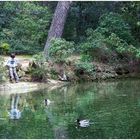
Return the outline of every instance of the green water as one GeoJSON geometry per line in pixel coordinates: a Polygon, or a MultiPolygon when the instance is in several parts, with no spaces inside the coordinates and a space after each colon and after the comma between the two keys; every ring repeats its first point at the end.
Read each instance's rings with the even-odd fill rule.
{"type": "Polygon", "coordinates": [[[87,139],[116,138],[125,138],[130,139],[140,138],[140,80],[126,79],[128,80],[122,80],[109,82],[87,83],[80,84],[74,85],[70,85],[48,92],[48,90],[37,91],[32,93],[22,94],[18,94],[19,98],[18,104],[18,108],[21,112],[21,118],[18,120],[11,120],[7,113],[11,108],[12,96],[13,98],[17,93],[8,96],[0,95],[0,138],[5,139],[11,138],[14,139],[34,138],[35,139],[52,139],[50,138],[56,139],[60,138],[62,139],[66,138],[71,139],[83,139],[81,138],[87,139]],[[75,122],[76,118],[89,119],[95,124],[91,124],[89,127],[84,128],[78,127],[75,122]],[[45,98],[49,99],[53,102],[49,106],[45,106],[43,102],[45,98]]]}

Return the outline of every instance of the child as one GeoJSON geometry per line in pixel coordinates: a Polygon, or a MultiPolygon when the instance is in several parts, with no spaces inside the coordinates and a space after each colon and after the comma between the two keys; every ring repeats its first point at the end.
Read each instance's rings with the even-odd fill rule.
{"type": "Polygon", "coordinates": [[[6,67],[7,65],[9,69],[10,79],[12,83],[15,78],[16,83],[18,83],[19,79],[19,78],[16,71],[16,67],[18,66],[18,62],[15,58],[15,54],[13,53],[11,53],[10,57],[12,57],[8,59],[10,60],[7,61],[6,67]]]}

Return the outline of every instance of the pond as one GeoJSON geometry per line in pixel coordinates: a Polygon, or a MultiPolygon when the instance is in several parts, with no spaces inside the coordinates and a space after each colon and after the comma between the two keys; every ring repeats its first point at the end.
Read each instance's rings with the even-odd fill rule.
{"type": "Polygon", "coordinates": [[[22,94],[0,95],[0,138],[3,139],[27,139],[25,138],[32,139],[66,139],[64,138],[73,139],[99,139],[106,138],[104,139],[112,138],[131,139],[140,138],[140,79],[126,79],[125,80],[84,83],[72,85],[68,85],[54,90],[49,92],[47,89],[41,90],[31,93],[22,94]],[[78,118],[83,119],[89,119],[92,123],[87,127],[81,127],[77,125],[76,121],[78,118]],[[18,117],[14,119],[11,115],[11,110],[15,107],[18,111],[18,117]],[[51,101],[49,105],[46,106],[44,103],[44,99],[48,99],[51,101]]]}

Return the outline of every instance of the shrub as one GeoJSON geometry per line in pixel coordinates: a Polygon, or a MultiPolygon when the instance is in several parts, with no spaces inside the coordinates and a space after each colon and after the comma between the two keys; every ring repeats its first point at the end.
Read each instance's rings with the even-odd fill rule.
{"type": "Polygon", "coordinates": [[[43,68],[45,67],[43,66],[42,66],[35,68],[31,68],[30,72],[31,74],[32,80],[35,81],[46,81],[47,79],[47,70],[43,68]]]}
{"type": "Polygon", "coordinates": [[[101,48],[103,45],[104,37],[101,33],[91,30],[93,29],[88,29],[87,32],[87,36],[88,36],[86,41],[85,42],[80,44],[80,50],[81,54],[83,54],[91,57],[91,59],[94,59],[94,50],[101,48]]]}
{"type": "Polygon", "coordinates": [[[99,22],[99,26],[94,30],[92,29],[88,29],[86,33],[87,33],[87,38],[85,42],[80,44],[79,46],[82,57],[83,57],[84,60],[86,55],[87,56],[89,57],[85,59],[91,58],[90,59],[91,61],[96,59],[97,61],[108,62],[112,63],[113,61],[116,62],[117,62],[124,59],[125,60],[129,60],[131,56],[131,58],[137,57],[137,59],[139,55],[139,51],[137,51],[137,48],[133,45],[134,43],[135,45],[133,36],[131,35],[131,31],[129,26],[123,19],[119,14],[114,13],[110,12],[112,13],[103,14],[100,18],[99,22]]]}
{"type": "Polygon", "coordinates": [[[45,62],[45,60],[43,54],[44,53],[40,53],[35,55],[34,54],[32,64],[30,70],[29,71],[31,75],[32,79],[32,80],[37,81],[46,81],[47,79],[47,75],[48,71],[47,66],[45,62]]]}
{"type": "Polygon", "coordinates": [[[93,63],[80,61],[76,63],[76,71],[77,75],[82,74],[87,74],[92,75],[94,71],[94,65],[92,64],[93,63]]]}
{"type": "Polygon", "coordinates": [[[67,58],[73,53],[74,49],[74,44],[73,42],[69,42],[64,39],[60,39],[58,38],[56,39],[52,39],[50,45],[51,47],[49,49],[49,56],[53,61],[54,62],[65,62],[66,58],[67,58]]]}
{"type": "Polygon", "coordinates": [[[131,30],[129,25],[127,25],[129,24],[125,22],[121,15],[120,15],[116,13],[111,12],[109,13],[104,14],[100,17],[99,22],[99,29],[98,27],[99,32],[101,32],[107,37],[113,33],[115,34],[120,38],[124,40],[129,43],[131,43],[129,42],[133,43],[134,39],[131,34],[131,30]]]}
{"type": "Polygon", "coordinates": [[[41,6],[40,4],[32,2],[23,2],[23,1],[18,3],[8,2],[4,2],[2,6],[3,10],[1,10],[0,15],[0,41],[3,42],[8,42],[10,45],[10,49],[11,53],[13,51],[17,54],[33,54],[43,50],[44,43],[46,40],[47,32],[49,27],[49,23],[51,19],[51,12],[48,7],[49,6],[41,6]]]}
{"type": "Polygon", "coordinates": [[[90,55],[82,54],[81,57],[81,61],[84,62],[91,62],[92,61],[92,57],[90,55]]]}
{"type": "MultiPolygon", "coordinates": [[[[139,50],[133,45],[137,44],[136,40],[134,40],[133,36],[132,36],[130,27],[124,20],[120,14],[114,13],[110,12],[112,13],[103,14],[100,18],[99,23],[99,25],[96,30],[88,30],[87,32],[88,38],[87,42],[94,42],[93,45],[96,42],[100,42],[95,46],[98,46],[99,49],[97,50],[103,50],[102,52],[109,58],[110,54],[112,55],[110,60],[112,60],[113,57],[115,61],[113,62],[120,60],[125,60],[129,61],[130,59],[134,59],[139,58],[139,50]]],[[[100,53],[96,53],[95,49],[93,49],[94,54],[98,54],[98,56],[102,56],[103,54],[100,55],[101,51],[98,52],[100,53]]],[[[97,57],[96,55],[95,57],[97,57]]]]}
{"type": "Polygon", "coordinates": [[[6,82],[6,68],[4,66],[4,60],[1,56],[0,59],[0,83],[4,82],[5,80],[6,82]]]}
{"type": "Polygon", "coordinates": [[[120,39],[116,34],[112,33],[107,39],[106,37],[106,42],[111,48],[111,45],[113,50],[114,50],[119,54],[120,54],[129,60],[130,59],[134,58],[138,58],[139,54],[139,49],[138,49],[134,46],[130,44],[129,44],[124,40],[120,39]]]}
{"type": "Polygon", "coordinates": [[[39,66],[40,65],[44,63],[46,61],[44,56],[42,52],[39,53],[34,55],[33,56],[33,60],[37,65],[37,62],[39,66]]]}
{"type": "Polygon", "coordinates": [[[3,43],[1,44],[0,45],[0,50],[1,54],[7,54],[8,53],[10,49],[10,45],[7,43],[3,43]]]}
{"type": "Polygon", "coordinates": [[[52,79],[58,79],[58,74],[54,68],[51,68],[49,72],[52,79]]]}
{"type": "Polygon", "coordinates": [[[87,37],[88,35],[86,42],[85,42],[81,44],[80,45],[81,55],[82,59],[85,59],[85,55],[87,57],[88,61],[92,61],[94,60],[106,62],[111,61],[113,60],[115,55],[117,55],[110,49],[112,48],[109,48],[107,43],[106,42],[106,37],[96,30],[88,29],[87,32],[87,37]]]}

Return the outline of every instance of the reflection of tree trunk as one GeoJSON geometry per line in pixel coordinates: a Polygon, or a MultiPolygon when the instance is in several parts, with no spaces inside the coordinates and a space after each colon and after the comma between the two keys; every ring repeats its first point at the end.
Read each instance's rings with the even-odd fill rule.
{"type": "Polygon", "coordinates": [[[53,127],[54,134],[54,138],[56,139],[60,139],[67,138],[67,132],[65,126],[59,126],[58,125],[59,125],[59,122],[56,122],[58,119],[54,116],[53,115],[50,111],[46,110],[47,116],[50,123],[53,127]],[[57,126],[56,128],[56,125],[57,123],[58,128],[57,126]]]}
{"type": "Polygon", "coordinates": [[[62,127],[55,128],[54,131],[54,138],[57,139],[66,139],[67,137],[67,132],[65,127],[61,126],[62,127]]]}
{"type": "Polygon", "coordinates": [[[68,11],[70,7],[71,1],[59,1],[56,8],[53,18],[50,29],[48,35],[48,36],[44,50],[45,57],[49,56],[48,55],[48,49],[50,46],[50,40],[53,38],[59,38],[61,37],[63,32],[64,26],[68,12],[68,11]]]}

